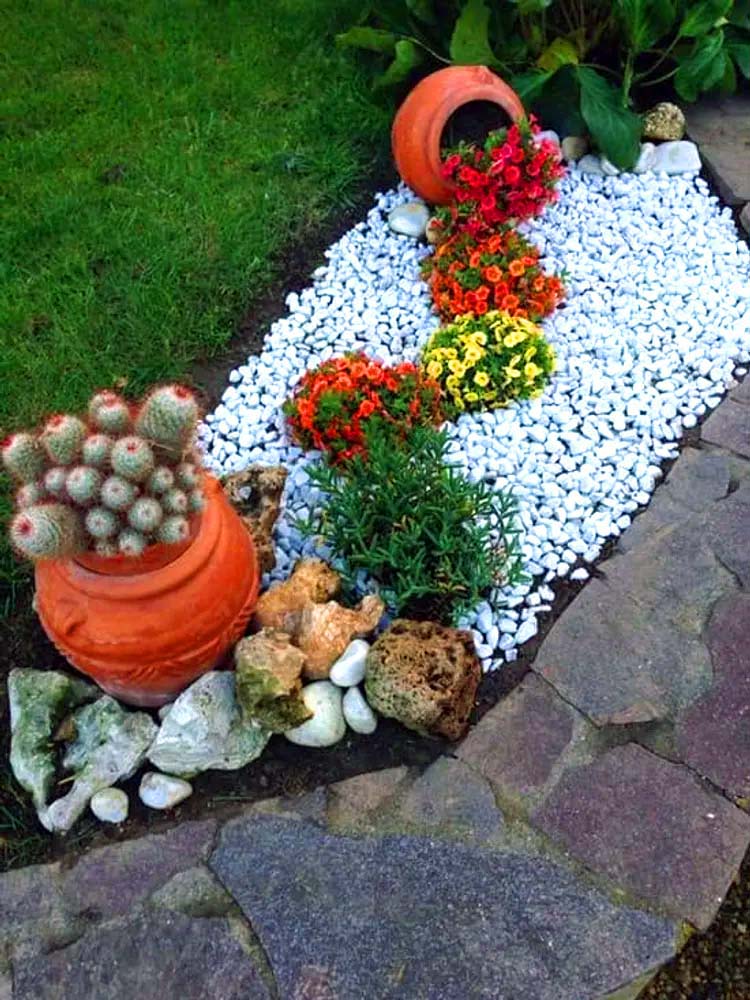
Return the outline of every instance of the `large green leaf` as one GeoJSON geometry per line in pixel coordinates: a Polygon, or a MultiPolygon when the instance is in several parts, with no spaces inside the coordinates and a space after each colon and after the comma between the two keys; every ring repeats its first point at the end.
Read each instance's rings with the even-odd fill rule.
{"type": "Polygon", "coordinates": [[[750,29],[750,0],[735,0],[731,10],[726,16],[731,24],[741,28],[750,29]]]}
{"type": "Polygon", "coordinates": [[[409,75],[424,59],[424,54],[411,40],[403,39],[396,42],[394,59],[383,74],[375,82],[375,87],[380,89],[395,85],[406,79],[409,75]]]}
{"type": "Polygon", "coordinates": [[[520,74],[513,76],[510,82],[512,87],[515,91],[525,106],[529,106],[535,102],[540,95],[547,82],[553,73],[536,69],[520,74]]]}
{"type": "Polygon", "coordinates": [[[450,44],[450,55],[453,62],[464,65],[492,65],[497,61],[489,43],[488,32],[490,12],[485,0],[467,0],[456,22],[450,44]]]}
{"type": "Polygon", "coordinates": [[[577,71],[580,88],[581,113],[592,136],[601,150],[611,162],[622,169],[630,169],[636,162],[639,152],[639,143],[642,127],[640,118],[623,105],[621,93],[592,68],[580,66],[577,71]]]}
{"type": "Polygon", "coordinates": [[[537,66],[551,74],[563,65],[575,64],[579,63],[579,53],[575,44],[567,38],[558,35],[537,59],[537,66]]]}
{"type": "Polygon", "coordinates": [[[672,27],[676,14],[672,0],[618,0],[617,6],[626,36],[634,52],[639,53],[653,47],[672,27]]]}
{"type": "Polygon", "coordinates": [[[687,58],[682,60],[674,77],[674,85],[678,95],[687,101],[695,101],[700,94],[717,84],[722,78],[725,66],[721,56],[724,44],[723,31],[719,30],[696,40],[692,51],[687,58]]]}
{"type": "Polygon", "coordinates": [[[437,20],[432,0],[406,0],[406,5],[409,11],[417,18],[424,23],[432,25],[436,24],[437,20]]]}
{"type": "Polygon", "coordinates": [[[511,0],[518,8],[520,14],[526,16],[539,14],[551,6],[554,0],[511,0]]]}
{"type": "Polygon", "coordinates": [[[727,43],[727,49],[730,55],[740,72],[748,79],[750,79],[750,41],[744,42],[734,40],[727,43]]]}
{"type": "Polygon", "coordinates": [[[336,45],[343,47],[353,47],[360,48],[375,52],[390,54],[394,52],[397,40],[397,36],[392,32],[368,26],[353,26],[347,32],[336,35],[336,45]]]}
{"type": "Polygon", "coordinates": [[[706,34],[722,19],[726,17],[732,6],[733,0],[701,0],[701,2],[690,5],[680,26],[679,33],[681,37],[698,37],[706,34]]]}
{"type": "Polygon", "coordinates": [[[545,128],[552,128],[561,135],[584,135],[588,129],[580,113],[580,88],[577,76],[577,67],[570,65],[562,67],[553,74],[543,74],[541,85],[528,103],[545,128]]]}

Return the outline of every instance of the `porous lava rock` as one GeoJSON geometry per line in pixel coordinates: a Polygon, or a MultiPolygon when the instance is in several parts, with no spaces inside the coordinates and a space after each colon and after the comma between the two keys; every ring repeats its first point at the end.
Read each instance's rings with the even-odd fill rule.
{"type": "Polygon", "coordinates": [[[268,572],[275,567],[275,554],[273,542],[273,529],[280,512],[281,500],[287,476],[287,470],[280,466],[249,465],[246,469],[225,478],[222,484],[229,501],[237,511],[251,534],[255,543],[262,572],[268,572]]]}
{"type": "Polygon", "coordinates": [[[419,732],[442,736],[452,741],[460,739],[466,730],[481,676],[481,667],[474,648],[473,638],[469,632],[446,627],[433,622],[397,619],[374,643],[368,655],[365,682],[367,698],[371,706],[384,716],[396,719],[409,728],[419,732]]]}

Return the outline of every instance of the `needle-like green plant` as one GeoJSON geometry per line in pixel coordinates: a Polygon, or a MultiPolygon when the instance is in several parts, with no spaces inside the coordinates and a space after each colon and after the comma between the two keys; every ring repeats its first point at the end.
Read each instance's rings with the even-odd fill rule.
{"type": "Polygon", "coordinates": [[[319,536],[329,546],[346,585],[352,589],[363,572],[376,581],[392,613],[453,623],[492,587],[518,581],[522,576],[515,519],[516,505],[511,495],[469,480],[460,468],[446,461],[447,433],[428,427],[417,427],[398,445],[383,424],[375,424],[367,430],[367,451],[341,466],[322,464],[310,470],[310,480],[328,496],[321,512],[299,525],[306,534],[319,536]]]}

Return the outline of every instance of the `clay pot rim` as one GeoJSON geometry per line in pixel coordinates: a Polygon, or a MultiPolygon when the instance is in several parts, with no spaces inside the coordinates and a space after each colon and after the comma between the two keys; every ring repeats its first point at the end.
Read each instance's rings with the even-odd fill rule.
{"type": "Polygon", "coordinates": [[[109,579],[109,597],[114,603],[127,597],[128,600],[155,596],[175,587],[177,583],[199,572],[210,557],[216,541],[216,533],[222,531],[220,507],[222,503],[229,504],[218,481],[209,474],[204,474],[204,482],[207,504],[203,513],[195,517],[194,528],[191,538],[177,546],[171,546],[160,543],[145,550],[181,550],[177,552],[169,551],[169,560],[158,565],[159,552],[153,564],[144,566],[144,556],[136,558],[123,556],[110,557],[105,561],[119,564],[121,559],[134,564],[132,571],[123,573],[120,568],[112,573],[89,569],[77,559],[51,561],[48,568],[54,573],[62,573],[65,566],[75,579],[78,591],[101,599],[100,582],[104,575],[109,579]]]}

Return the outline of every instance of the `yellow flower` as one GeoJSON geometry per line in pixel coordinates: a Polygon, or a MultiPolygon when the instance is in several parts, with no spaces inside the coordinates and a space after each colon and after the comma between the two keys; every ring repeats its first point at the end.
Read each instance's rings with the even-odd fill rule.
{"type": "Polygon", "coordinates": [[[487,343],[487,335],[479,330],[472,335],[475,342],[484,347],[487,343]]]}
{"type": "Polygon", "coordinates": [[[479,401],[479,397],[477,393],[472,391],[464,393],[464,398],[467,402],[471,403],[475,403],[479,401]]]}
{"type": "Polygon", "coordinates": [[[454,375],[450,375],[446,380],[446,388],[452,393],[458,391],[460,384],[460,379],[454,375]]]}
{"type": "Polygon", "coordinates": [[[478,348],[468,348],[465,354],[465,361],[467,366],[473,365],[484,356],[485,352],[478,348]]]}
{"type": "Polygon", "coordinates": [[[536,346],[532,346],[527,349],[524,355],[524,360],[529,361],[536,356],[537,350],[536,346]]]}
{"type": "Polygon", "coordinates": [[[503,342],[504,346],[512,348],[525,341],[526,339],[526,333],[521,330],[513,330],[504,337],[503,342]]]}
{"type": "Polygon", "coordinates": [[[521,355],[514,355],[504,370],[506,376],[509,380],[521,377],[521,372],[517,367],[521,360],[521,355]]]}
{"type": "Polygon", "coordinates": [[[490,380],[488,373],[483,371],[478,371],[474,376],[473,382],[480,387],[484,387],[488,385],[490,380]]]}
{"type": "Polygon", "coordinates": [[[528,362],[524,368],[524,375],[528,381],[532,381],[538,377],[542,373],[542,369],[539,366],[532,362],[528,362]]]}
{"type": "Polygon", "coordinates": [[[427,369],[427,373],[430,378],[438,379],[442,373],[443,369],[442,364],[436,360],[428,362],[427,369]]]}
{"type": "Polygon", "coordinates": [[[458,376],[462,376],[465,372],[465,365],[460,361],[456,359],[448,360],[448,367],[451,372],[458,376]]]}

